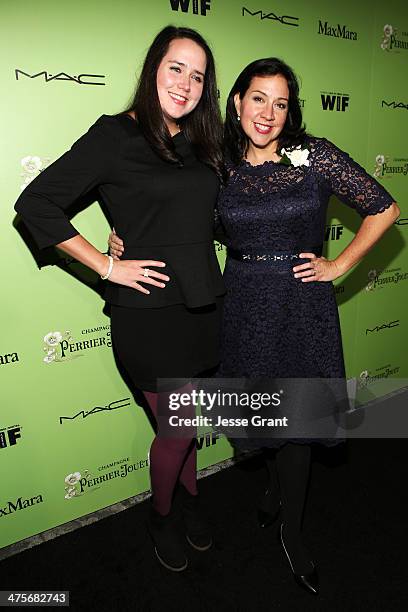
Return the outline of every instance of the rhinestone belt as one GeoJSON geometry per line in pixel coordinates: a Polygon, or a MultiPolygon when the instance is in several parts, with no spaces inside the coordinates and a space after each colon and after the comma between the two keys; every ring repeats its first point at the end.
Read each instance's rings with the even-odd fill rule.
{"type": "Polygon", "coordinates": [[[290,252],[282,252],[265,250],[259,253],[241,251],[229,248],[227,252],[229,257],[238,261],[253,262],[268,262],[291,261],[299,258],[300,253],[305,252],[309,252],[313,253],[317,256],[320,256],[322,252],[322,245],[303,249],[296,253],[290,252]]]}

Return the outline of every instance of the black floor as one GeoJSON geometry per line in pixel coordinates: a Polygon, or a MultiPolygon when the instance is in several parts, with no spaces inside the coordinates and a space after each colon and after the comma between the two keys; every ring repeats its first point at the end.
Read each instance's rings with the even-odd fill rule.
{"type": "Polygon", "coordinates": [[[277,541],[276,526],[263,531],[257,527],[254,506],[266,479],[266,473],[259,458],[254,458],[199,481],[205,510],[213,525],[216,542],[212,550],[202,553],[189,549],[190,568],[180,574],[171,573],[160,566],[153,555],[151,545],[144,527],[145,503],[0,562],[0,590],[70,590],[72,610],[157,611],[269,611],[273,610],[354,611],[399,611],[407,608],[408,601],[407,508],[408,468],[406,440],[352,440],[338,449],[315,448],[310,488],[304,522],[305,540],[318,566],[322,591],[317,598],[301,590],[293,581],[287,561],[277,541]]]}

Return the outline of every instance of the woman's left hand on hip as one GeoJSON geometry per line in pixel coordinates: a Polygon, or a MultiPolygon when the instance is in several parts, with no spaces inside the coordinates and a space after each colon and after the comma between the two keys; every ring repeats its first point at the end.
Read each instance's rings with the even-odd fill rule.
{"type": "Polygon", "coordinates": [[[333,281],[341,275],[335,261],[329,260],[322,256],[318,258],[314,253],[299,253],[299,258],[307,258],[311,260],[306,263],[298,265],[293,268],[294,276],[296,278],[300,278],[302,282],[323,281],[333,281]]]}

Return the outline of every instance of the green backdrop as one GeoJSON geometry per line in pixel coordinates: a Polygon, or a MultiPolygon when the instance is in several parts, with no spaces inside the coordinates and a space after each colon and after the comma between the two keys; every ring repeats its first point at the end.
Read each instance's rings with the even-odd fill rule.
{"type": "MultiPolygon", "coordinates": [[[[103,113],[112,114],[122,110],[133,92],[141,62],[155,33],[169,22],[197,28],[212,45],[216,58],[222,107],[237,74],[250,60],[276,54],[293,66],[300,77],[305,121],[310,132],[330,139],[343,148],[389,189],[402,208],[401,218],[359,266],[336,283],[348,377],[356,377],[362,402],[385,390],[376,381],[387,381],[387,391],[401,386],[408,374],[404,353],[407,339],[404,303],[408,287],[408,257],[404,249],[408,227],[405,209],[408,153],[406,149],[408,38],[408,13],[403,0],[370,3],[285,0],[165,0],[143,1],[71,0],[70,4],[48,0],[3,2],[0,28],[1,110],[1,200],[0,215],[2,234],[1,269],[0,334],[0,548],[149,489],[148,452],[153,430],[116,369],[110,346],[109,319],[105,316],[96,278],[72,261],[48,253],[41,262],[32,255],[21,225],[17,223],[12,207],[22,187],[62,153],[103,113]]],[[[327,254],[331,258],[344,248],[358,227],[359,217],[339,202],[331,202],[327,223],[327,254]]],[[[106,250],[107,222],[96,203],[76,215],[74,225],[101,250],[106,250]]],[[[231,448],[225,440],[200,440],[199,469],[231,457],[231,448]]]]}

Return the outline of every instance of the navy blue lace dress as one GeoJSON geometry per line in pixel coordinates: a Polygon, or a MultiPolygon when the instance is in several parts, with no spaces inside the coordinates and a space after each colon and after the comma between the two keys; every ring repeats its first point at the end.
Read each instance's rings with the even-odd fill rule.
{"type": "MultiPolygon", "coordinates": [[[[332,282],[302,282],[294,277],[292,266],[308,261],[295,258],[295,254],[306,251],[321,254],[329,196],[333,194],[353,208],[363,217],[384,211],[394,200],[390,194],[345,153],[325,138],[309,137],[304,145],[309,151],[309,166],[296,166],[270,162],[254,166],[245,161],[229,168],[230,178],[219,197],[218,212],[228,238],[228,252],[224,276],[227,289],[223,315],[221,365],[218,373],[220,377],[319,378],[345,378],[345,371],[338,311],[332,282]]],[[[277,438],[263,441],[264,446],[278,447],[286,441],[277,438]]],[[[326,444],[334,444],[336,439],[319,440],[326,444]]]]}

